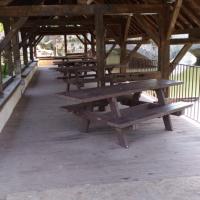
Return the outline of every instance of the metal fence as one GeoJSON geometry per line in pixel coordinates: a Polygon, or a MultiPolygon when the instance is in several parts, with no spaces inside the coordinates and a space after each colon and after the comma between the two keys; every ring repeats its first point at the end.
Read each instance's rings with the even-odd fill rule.
{"type": "MultiPolygon", "coordinates": [[[[185,116],[186,116],[200,123],[200,66],[193,66],[181,64],[178,64],[173,71],[170,76],[170,79],[173,80],[182,81],[184,85],[174,86],[175,87],[170,87],[169,92],[169,101],[172,102],[183,101],[188,102],[192,102],[193,106],[185,110],[185,116]]],[[[158,69],[158,62],[154,60],[150,60],[138,59],[138,58],[132,60],[129,65],[129,70],[133,72],[140,72],[144,71],[148,72],[153,71],[157,71],[158,69]]],[[[151,91],[147,91],[147,94],[151,96],[156,97],[156,96],[155,92],[151,91]]]]}
{"type": "Polygon", "coordinates": [[[174,102],[181,101],[190,102],[194,105],[190,108],[186,109],[185,114],[188,117],[200,123],[200,67],[198,66],[192,66],[181,64],[180,64],[176,66],[176,67],[173,71],[170,77],[171,80],[177,80],[182,81],[185,83],[183,85],[172,87],[170,89],[169,96],[171,101],[174,102]]]}

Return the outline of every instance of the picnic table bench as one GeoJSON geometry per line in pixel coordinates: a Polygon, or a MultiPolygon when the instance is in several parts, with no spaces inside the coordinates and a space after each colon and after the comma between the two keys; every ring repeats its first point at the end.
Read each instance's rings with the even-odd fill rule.
{"type": "Polygon", "coordinates": [[[102,121],[106,124],[116,129],[118,137],[119,143],[122,147],[128,148],[128,143],[126,137],[126,129],[138,123],[146,120],[155,118],[162,117],[166,130],[171,131],[173,130],[170,115],[176,112],[181,111],[191,106],[192,104],[184,102],[180,102],[167,104],[165,98],[164,93],[164,89],[170,86],[175,86],[183,83],[179,81],[150,79],[148,80],[136,81],[134,82],[98,88],[87,89],[79,91],[73,91],[66,95],[65,92],[58,94],[69,100],[74,103],[71,105],[61,107],[67,110],[67,111],[72,112],[81,117],[85,120],[86,124],[86,130],[88,130],[91,121],[102,121]],[[120,109],[116,98],[125,95],[139,93],[148,90],[154,90],[157,95],[158,102],[154,103],[150,103],[138,104],[137,106],[129,107],[124,109],[120,109]],[[107,101],[110,106],[110,111],[104,113],[94,112],[93,107],[97,105],[103,101],[107,101]]]}
{"type": "Polygon", "coordinates": [[[73,100],[74,105],[64,106],[65,109],[78,115],[82,117],[86,120],[86,130],[88,130],[91,121],[103,121],[108,125],[115,128],[117,132],[120,145],[124,147],[128,148],[128,143],[125,134],[125,129],[130,127],[135,124],[142,121],[158,117],[163,117],[163,119],[166,130],[173,131],[171,121],[169,115],[182,110],[191,106],[193,104],[181,102],[170,104],[166,104],[164,96],[164,89],[168,87],[177,85],[182,84],[182,82],[165,80],[161,80],[151,79],[152,80],[138,81],[130,83],[100,88],[90,89],[80,91],[76,91],[69,93],[66,97],[65,93],[61,93],[61,95],[65,95],[65,98],[73,100]],[[143,104],[128,108],[120,110],[117,101],[117,97],[118,97],[132,93],[136,93],[141,92],[147,90],[155,90],[158,99],[158,103],[153,103],[143,104]],[[93,112],[93,106],[106,100],[109,103],[111,111],[107,113],[99,113],[93,112]]]}

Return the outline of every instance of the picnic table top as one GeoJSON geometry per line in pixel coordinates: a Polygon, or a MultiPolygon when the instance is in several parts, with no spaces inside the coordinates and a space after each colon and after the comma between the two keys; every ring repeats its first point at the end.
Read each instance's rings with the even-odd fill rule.
{"type": "Polygon", "coordinates": [[[78,59],[68,59],[70,60],[59,61],[55,61],[54,64],[59,65],[61,64],[62,65],[68,64],[66,65],[71,64],[83,64],[94,63],[98,62],[94,59],[86,59],[88,60],[84,59],[86,60],[78,59]]]}
{"type": "Polygon", "coordinates": [[[108,86],[99,88],[83,89],[85,90],[72,91],[67,94],[66,93],[66,92],[59,93],[60,96],[61,94],[64,98],[72,100],[73,104],[86,103],[110,98],[117,97],[130,94],[133,93],[145,91],[149,90],[153,90],[166,88],[170,86],[173,86],[182,84],[184,83],[180,81],[168,80],[164,80],[151,79],[147,80],[144,80],[136,81],[128,83],[123,83],[116,85],[108,86]]]}

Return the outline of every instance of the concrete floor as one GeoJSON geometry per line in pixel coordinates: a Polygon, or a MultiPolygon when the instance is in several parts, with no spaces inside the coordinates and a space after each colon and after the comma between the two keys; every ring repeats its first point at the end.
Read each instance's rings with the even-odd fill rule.
{"type": "Polygon", "coordinates": [[[77,117],[58,108],[69,103],[54,94],[65,89],[65,85],[61,80],[56,80],[57,72],[46,68],[40,68],[35,77],[22,99],[19,103],[7,125],[0,136],[0,200],[85,200],[122,200],[126,199],[143,200],[166,200],[175,199],[186,200],[200,200],[200,128],[193,125],[182,118],[173,117],[173,122],[175,130],[171,132],[164,131],[164,127],[161,119],[156,119],[139,124],[138,129],[128,136],[130,146],[128,150],[122,148],[118,146],[114,131],[110,128],[101,124],[93,124],[89,133],[83,133],[79,131],[80,121],[77,117]]]}

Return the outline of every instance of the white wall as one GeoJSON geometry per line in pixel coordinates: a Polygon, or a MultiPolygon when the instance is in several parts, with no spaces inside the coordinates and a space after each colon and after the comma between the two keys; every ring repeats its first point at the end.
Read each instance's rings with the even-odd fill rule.
{"type": "Polygon", "coordinates": [[[28,74],[26,78],[23,78],[20,84],[12,95],[0,111],[0,132],[2,131],[8,120],[12,114],[13,111],[15,107],[19,101],[28,85],[37,69],[37,66],[35,66],[32,71],[28,74]]]}

